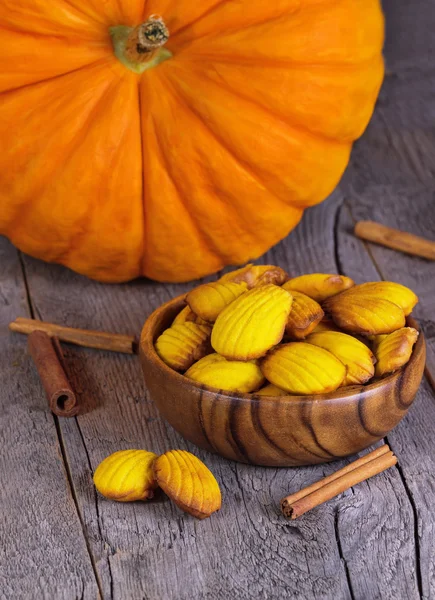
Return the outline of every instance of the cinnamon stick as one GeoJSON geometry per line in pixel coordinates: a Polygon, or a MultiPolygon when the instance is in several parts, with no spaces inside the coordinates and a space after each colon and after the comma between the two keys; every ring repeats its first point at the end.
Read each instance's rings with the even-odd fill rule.
{"type": "Polygon", "coordinates": [[[132,354],[137,352],[137,340],[135,336],[131,335],[110,333],[106,332],[73,328],[28,318],[19,317],[9,325],[10,330],[25,334],[30,334],[35,331],[42,331],[51,337],[56,337],[62,341],[72,343],[81,346],[124,353],[132,354]]]}
{"type": "Polygon", "coordinates": [[[284,515],[288,518],[294,519],[325,502],[353,486],[389,468],[397,463],[396,457],[386,444],[348,465],[329,476],[294,494],[288,496],[281,501],[281,508],[284,515]]]}
{"type": "Polygon", "coordinates": [[[388,444],[384,444],[371,452],[351,463],[350,463],[341,469],[295,493],[288,496],[284,499],[288,504],[292,504],[301,498],[315,491],[360,466],[390,451],[388,444]]]}
{"type": "Polygon", "coordinates": [[[76,396],[69,382],[64,367],[63,354],[58,338],[52,338],[46,333],[42,331],[33,331],[28,338],[28,345],[29,351],[36,366],[49,403],[50,408],[54,414],[64,417],[71,417],[77,415],[79,411],[76,396]]]}
{"type": "Polygon", "coordinates": [[[376,222],[370,221],[361,221],[355,224],[354,232],[357,237],[372,242],[406,253],[422,257],[431,260],[435,260],[435,242],[403,231],[388,227],[376,222]]]}

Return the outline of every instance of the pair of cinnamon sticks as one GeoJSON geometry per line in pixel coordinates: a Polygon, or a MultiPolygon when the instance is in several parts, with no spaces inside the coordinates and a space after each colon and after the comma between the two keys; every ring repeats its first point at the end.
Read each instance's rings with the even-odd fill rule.
{"type": "Polygon", "coordinates": [[[76,329],[32,319],[19,317],[8,326],[12,331],[27,334],[29,351],[36,366],[52,412],[58,416],[65,417],[72,417],[77,415],[80,409],[76,395],[68,379],[60,340],[86,347],[133,354],[137,351],[137,342],[135,336],[80,329],[76,329]]]}
{"type": "Polygon", "coordinates": [[[329,500],[353,486],[366,480],[375,475],[380,473],[397,464],[397,458],[390,449],[388,445],[383,445],[332,474],[301,490],[282,499],[281,504],[281,509],[284,516],[290,519],[294,519],[329,500]]]}

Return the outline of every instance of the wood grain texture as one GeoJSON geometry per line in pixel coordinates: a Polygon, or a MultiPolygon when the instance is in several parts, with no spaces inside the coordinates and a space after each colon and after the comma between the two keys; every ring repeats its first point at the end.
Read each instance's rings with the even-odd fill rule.
{"type": "MultiPolygon", "coordinates": [[[[388,435],[389,444],[395,452],[399,452],[401,470],[414,507],[414,513],[419,573],[423,598],[431,598],[435,591],[435,555],[432,542],[435,526],[435,519],[433,511],[424,500],[425,494],[421,491],[433,488],[433,473],[435,458],[434,446],[428,441],[433,437],[434,401],[433,394],[426,383],[418,392],[416,405],[411,413],[398,428],[388,435]]],[[[420,316],[422,326],[428,336],[428,349],[433,354],[434,342],[434,268],[430,269],[426,261],[400,254],[384,248],[370,246],[370,253],[375,261],[376,269],[382,278],[402,282],[416,291],[420,298],[420,304],[416,306],[415,314],[420,316]],[[415,261],[422,261],[421,265],[415,261]]],[[[418,231],[420,221],[425,221],[428,230],[433,209],[430,195],[424,194],[419,197],[415,192],[415,188],[407,193],[400,186],[394,196],[394,216],[389,215],[388,222],[397,227],[402,214],[402,224],[406,220],[408,229],[418,231]],[[403,213],[408,213],[407,220],[403,213]]],[[[377,191],[372,186],[367,194],[376,194],[382,201],[378,203],[364,201],[361,195],[349,201],[353,215],[370,214],[373,219],[383,218],[386,222],[387,203],[392,204],[392,198],[385,199],[385,187],[381,185],[377,191]]],[[[343,255],[343,264],[350,275],[353,271],[372,279],[374,274],[373,269],[367,270],[367,251],[361,248],[360,261],[356,260],[357,253],[343,255]]],[[[432,377],[434,365],[430,357],[428,365],[432,377]]]]}
{"type": "Polygon", "coordinates": [[[435,241],[435,128],[435,105],[434,101],[435,75],[430,57],[434,39],[429,33],[434,23],[434,14],[422,0],[411,5],[387,1],[385,4],[390,16],[387,31],[387,65],[390,75],[386,78],[376,112],[362,142],[355,147],[351,164],[341,185],[349,212],[343,210],[339,229],[338,244],[341,265],[348,275],[356,275],[361,280],[383,279],[397,281],[409,286],[418,294],[420,301],[414,312],[426,334],[428,355],[427,364],[428,381],[421,386],[413,409],[396,429],[388,435],[389,444],[399,456],[400,472],[412,505],[416,545],[416,572],[421,598],[432,598],[435,594],[435,554],[433,546],[435,519],[433,508],[426,501],[434,486],[433,478],[435,455],[433,443],[435,371],[435,266],[433,262],[399,253],[373,244],[364,244],[348,234],[357,220],[370,219],[435,241]]]}
{"type": "MultiPolygon", "coordinates": [[[[157,339],[186,305],[184,295],[159,307],[146,321],[140,340],[140,354],[146,385],[152,399],[165,419],[188,440],[205,449],[216,452],[226,458],[250,464],[268,466],[296,466],[328,462],[357,453],[383,438],[404,417],[411,405],[422,378],[426,358],[424,336],[420,335],[410,360],[404,368],[382,380],[365,386],[352,386],[351,390],[344,388],[332,393],[306,397],[300,396],[265,397],[254,394],[233,394],[199,385],[167,366],[158,356],[154,344],[157,339]]],[[[410,318],[408,325],[418,328],[418,324],[410,318]]]]}
{"type": "Polygon", "coordinates": [[[68,600],[72,598],[95,599],[99,594],[80,521],[78,517],[65,471],[54,420],[47,406],[47,402],[34,366],[26,349],[26,339],[10,333],[7,326],[17,313],[25,314],[27,310],[26,292],[17,251],[4,238],[0,240],[0,371],[2,378],[0,397],[0,501],[1,511],[0,542],[0,598],[56,598],[68,600]]]}
{"type": "MultiPolygon", "coordinates": [[[[415,530],[416,550],[416,572],[423,598],[431,598],[435,592],[435,555],[432,542],[435,528],[435,516],[432,508],[428,506],[425,499],[433,488],[433,478],[435,454],[432,444],[435,414],[434,394],[427,381],[423,381],[412,410],[404,419],[402,423],[388,435],[388,442],[394,452],[398,453],[400,472],[413,507],[413,526],[415,530]]],[[[402,263],[403,273],[390,274],[382,265],[382,261],[375,263],[369,261],[370,256],[364,244],[355,238],[352,240],[353,252],[347,251],[349,236],[348,232],[351,225],[349,213],[344,208],[339,231],[340,262],[348,275],[353,273],[361,280],[373,280],[383,278],[407,283],[421,296],[418,280],[411,283],[407,278],[411,270],[403,263],[413,258],[403,255],[398,255],[393,264],[402,263]]],[[[421,307],[414,312],[421,312],[421,307]]],[[[387,249],[383,249],[387,253],[391,251],[387,249]]]]}

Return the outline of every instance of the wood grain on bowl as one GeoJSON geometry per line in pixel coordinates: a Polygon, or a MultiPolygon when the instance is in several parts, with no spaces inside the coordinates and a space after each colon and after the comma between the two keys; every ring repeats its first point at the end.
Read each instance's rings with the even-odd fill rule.
{"type": "MultiPolygon", "coordinates": [[[[425,363],[425,341],[421,331],[410,360],[403,368],[386,378],[367,385],[347,387],[330,394],[311,396],[293,396],[271,397],[248,394],[229,393],[198,385],[170,368],[161,361],[154,349],[154,341],[185,305],[184,295],[163,305],[150,316],[143,328],[140,344],[140,354],[145,380],[151,396],[164,418],[185,438],[197,445],[227,458],[247,463],[268,466],[293,466],[326,462],[356,453],[384,437],[405,415],[413,401],[422,377],[425,363]]],[[[408,324],[420,330],[419,326],[412,318],[408,318],[408,324]]]]}

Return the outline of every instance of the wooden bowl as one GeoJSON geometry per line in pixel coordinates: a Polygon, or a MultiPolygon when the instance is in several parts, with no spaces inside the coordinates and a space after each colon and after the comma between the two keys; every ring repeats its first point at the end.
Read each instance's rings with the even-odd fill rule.
{"type": "MultiPolygon", "coordinates": [[[[161,306],[145,322],[140,341],[140,357],[147,387],[162,416],[184,437],[198,446],[232,460],[263,466],[294,466],[327,462],[356,453],[384,437],[404,417],[412,403],[422,378],[425,361],[425,341],[421,331],[410,360],[401,370],[379,381],[365,386],[354,386],[323,395],[270,397],[227,392],[197,384],[167,366],[159,357],[154,348],[155,340],[185,305],[184,295],[161,306]]],[[[408,317],[408,324],[419,329],[418,323],[408,317]]]]}

